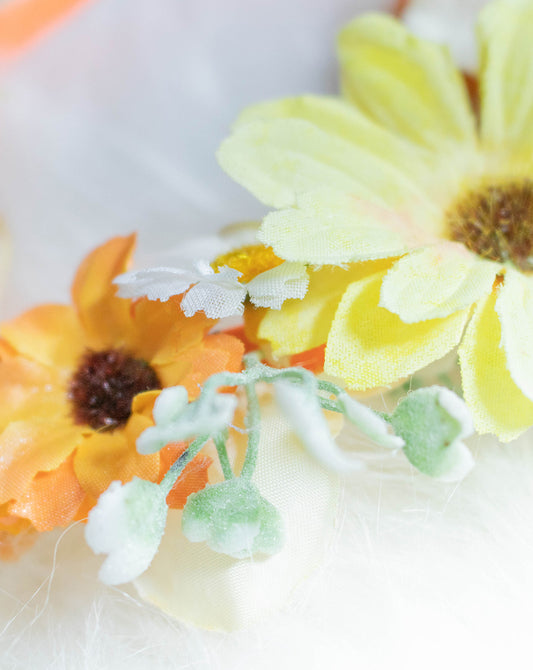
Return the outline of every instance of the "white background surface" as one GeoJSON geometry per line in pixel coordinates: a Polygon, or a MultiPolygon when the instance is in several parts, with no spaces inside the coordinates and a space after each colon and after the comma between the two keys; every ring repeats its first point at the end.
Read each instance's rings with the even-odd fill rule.
{"type": "MultiPolygon", "coordinates": [[[[261,216],[262,208],[218,169],[213,154],[239,110],[249,102],[303,92],[333,93],[338,88],[333,37],[343,23],[364,7],[378,8],[385,3],[340,0],[97,0],[4,71],[0,85],[0,208],[14,236],[13,267],[1,310],[5,318],[39,301],[66,301],[71,276],[84,253],[113,234],[140,231],[140,265],[186,239],[236,220],[261,216]]],[[[130,591],[103,589],[95,578],[99,562],[84,547],[79,527],[68,532],[58,545],[54,578],[36,591],[50,573],[58,533],[45,537],[21,562],[0,568],[0,668],[87,670],[183,669],[416,668],[531,667],[530,639],[533,589],[533,457],[530,437],[505,448],[475,438],[471,445],[478,461],[476,469],[460,487],[443,486],[414,473],[400,459],[348,482],[339,541],[322,572],[304,585],[290,605],[263,625],[246,633],[223,635],[188,629],[139,604],[130,591]]]]}

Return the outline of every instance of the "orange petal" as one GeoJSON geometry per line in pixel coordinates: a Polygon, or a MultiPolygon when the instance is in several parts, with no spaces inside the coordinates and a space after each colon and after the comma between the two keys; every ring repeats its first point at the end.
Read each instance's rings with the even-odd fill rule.
{"type": "Polygon", "coordinates": [[[315,373],[322,372],[324,367],[325,353],[325,345],[321,345],[290,357],[290,365],[303,367],[315,373]]]}
{"type": "Polygon", "coordinates": [[[89,512],[96,504],[98,500],[86,494],[73,520],[78,521],[87,522],[89,512]]]}
{"type": "Polygon", "coordinates": [[[92,433],[79,447],[74,458],[74,468],[79,481],[85,492],[94,498],[98,498],[109,486],[112,481],[118,480],[125,484],[135,476],[151,481],[155,481],[159,473],[159,454],[145,455],[138,454],[135,447],[135,442],[127,438],[124,429],[111,432],[92,433]]]}
{"type": "MultiPolygon", "coordinates": [[[[210,457],[199,454],[187,465],[175,483],[167,497],[166,501],[170,508],[175,509],[183,509],[189,495],[204,488],[208,482],[208,469],[213,462],[210,457]]],[[[160,458],[160,467],[159,482],[170,467],[185,450],[188,447],[186,443],[169,444],[159,452],[160,458]]]]}
{"type": "Polygon", "coordinates": [[[129,428],[129,423],[131,423],[131,418],[140,415],[149,419],[153,426],[152,416],[153,408],[156,400],[161,391],[159,390],[152,390],[140,393],[135,396],[132,401],[132,414],[126,428],[129,428]]]}
{"type": "Polygon", "coordinates": [[[130,310],[131,305],[130,301],[116,297],[116,287],[111,283],[115,277],[127,270],[135,244],[135,234],[127,237],[116,237],[96,249],[86,257],[79,267],[72,286],[72,298],[86,335],[87,346],[96,349],[116,348],[125,345],[132,325],[130,310]]]}
{"type": "Polygon", "coordinates": [[[205,337],[202,345],[188,349],[182,352],[173,363],[155,368],[160,380],[164,386],[182,385],[187,389],[190,401],[197,397],[201,386],[207,378],[216,373],[223,371],[238,372],[242,366],[242,357],[244,353],[244,345],[240,340],[224,333],[219,333],[205,337]]]}
{"type": "Polygon", "coordinates": [[[47,366],[72,369],[75,365],[84,348],[83,333],[75,312],[70,306],[50,304],[39,306],[0,326],[0,332],[11,347],[24,356],[47,366]]]}
{"type": "Polygon", "coordinates": [[[69,12],[77,5],[80,5],[87,0],[26,0],[22,2],[11,2],[0,8],[0,52],[16,50],[35,38],[69,12]]]}
{"type": "Polygon", "coordinates": [[[12,499],[17,500],[23,496],[38,472],[55,470],[64,462],[83,439],[83,428],[75,425],[68,419],[36,417],[25,421],[15,421],[9,424],[0,436],[0,452],[3,456],[0,460],[0,502],[6,502],[12,499]]]}
{"type": "Polygon", "coordinates": [[[5,503],[0,506],[0,533],[4,533],[12,535],[16,535],[28,529],[31,525],[30,521],[10,513],[9,508],[11,503],[5,503]]]}
{"type": "Polygon", "coordinates": [[[58,526],[66,526],[73,520],[86,494],[81,487],[74,473],[73,462],[73,454],[57,468],[49,472],[38,473],[25,493],[8,508],[10,512],[29,519],[37,531],[48,531],[58,526]]]}
{"type": "Polygon", "coordinates": [[[19,356],[7,356],[0,359],[0,432],[12,421],[39,416],[45,416],[50,419],[65,412],[65,387],[57,385],[56,376],[52,370],[19,356]]]}
{"type": "Polygon", "coordinates": [[[246,333],[246,329],[244,325],[242,325],[222,331],[226,334],[236,337],[243,342],[244,348],[244,352],[247,353],[257,350],[257,345],[248,338],[246,333]]]}
{"type": "Polygon", "coordinates": [[[182,350],[200,344],[207,331],[214,325],[215,321],[207,318],[203,313],[198,313],[190,317],[186,317],[180,308],[181,296],[175,296],[163,303],[142,298],[133,304],[132,311],[134,322],[134,327],[130,334],[129,349],[141,358],[156,365],[160,365],[171,362],[182,350]]]}

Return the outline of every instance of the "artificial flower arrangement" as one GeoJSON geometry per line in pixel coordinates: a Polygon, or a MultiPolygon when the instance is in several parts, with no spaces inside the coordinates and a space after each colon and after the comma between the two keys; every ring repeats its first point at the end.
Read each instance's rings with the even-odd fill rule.
{"type": "MultiPolygon", "coordinates": [[[[454,68],[447,49],[413,37],[397,19],[378,13],[355,19],[339,37],[343,98],[308,96],[265,103],[245,110],[217,155],[223,168],[272,209],[247,245],[222,250],[215,258],[197,258],[192,267],[129,270],[135,237],[115,238],[93,251],[79,268],[72,285],[72,306],[44,304],[1,326],[0,548],[4,558],[16,557],[40,532],[86,520],[86,540],[94,551],[105,555],[99,577],[110,585],[134,580],[141,595],[178,617],[194,608],[203,584],[214,611],[218,593],[242,606],[247,592],[270,571],[276,585],[298,563],[298,579],[311,567],[309,547],[328,532],[338,500],[338,478],[365,467],[354,451],[343,450],[335,439],[344,423],[356,427],[359,437],[394,456],[404,457],[424,475],[451,482],[464,478],[475,463],[463,440],[477,430],[510,442],[533,424],[532,350],[533,184],[529,152],[533,68],[529,68],[527,45],[533,33],[533,5],[519,0],[501,0],[488,6],[480,16],[479,112],[474,109],[463,75],[454,68]],[[463,399],[451,388],[430,384],[403,394],[401,384],[458,347],[463,399]],[[373,410],[363,395],[384,387],[401,389],[393,411],[373,410]],[[238,316],[243,324],[229,327],[226,318],[238,316]]],[[[232,628],[254,618],[223,620],[205,613],[189,617],[197,625],[232,628]]],[[[279,592],[286,596],[297,580],[290,578],[279,592]]],[[[265,610],[280,604],[275,597],[265,602],[265,610]]]]}

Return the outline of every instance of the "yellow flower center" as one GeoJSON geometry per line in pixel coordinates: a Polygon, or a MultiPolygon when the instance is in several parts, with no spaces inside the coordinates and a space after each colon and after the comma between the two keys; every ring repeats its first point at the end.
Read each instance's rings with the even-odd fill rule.
{"type": "Polygon", "coordinates": [[[258,244],[245,246],[218,257],[212,264],[213,268],[221,267],[225,265],[243,273],[239,280],[242,284],[248,282],[258,275],[283,263],[283,260],[275,255],[271,247],[258,244]]]}
{"type": "Polygon", "coordinates": [[[77,424],[87,424],[95,430],[107,429],[112,430],[126,423],[131,414],[131,404],[134,396],[141,392],[161,388],[161,384],[153,368],[143,360],[136,359],[123,351],[114,349],[99,352],[87,351],[83,356],[77,369],[70,381],[69,394],[74,419],[77,424]]]}
{"type": "Polygon", "coordinates": [[[500,184],[488,184],[468,191],[457,200],[446,213],[448,229],[451,239],[462,243],[470,250],[484,258],[504,263],[511,263],[524,272],[533,272],[533,179],[524,179],[500,184]]]}

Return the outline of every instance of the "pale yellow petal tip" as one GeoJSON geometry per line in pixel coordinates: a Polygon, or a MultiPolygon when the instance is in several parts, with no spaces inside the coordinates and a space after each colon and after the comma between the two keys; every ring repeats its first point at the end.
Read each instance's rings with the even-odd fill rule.
{"type": "Polygon", "coordinates": [[[380,306],[398,315],[404,323],[415,323],[427,320],[446,317],[456,312],[466,309],[490,293],[496,274],[500,268],[499,264],[480,259],[465,250],[462,246],[451,243],[442,243],[437,245],[416,250],[401,258],[385,276],[381,289],[380,306]]]}
{"type": "Polygon", "coordinates": [[[464,397],[472,413],[476,429],[479,434],[494,434],[503,442],[512,441],[522,434],[533,424],[533,403],[525,396],[512,379],[508,369],[504,350],[501,346],[501,329],[495,306],[498,293],[494,291],[491,295],[479,303],[468,326],[458,351],[461,370],[464,397]]]}

